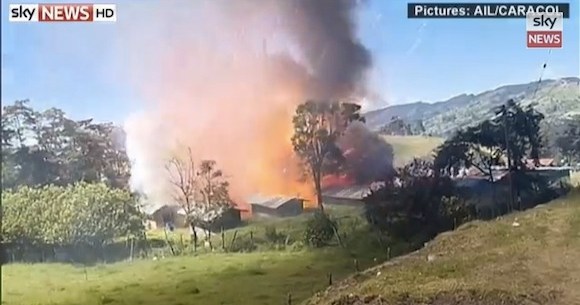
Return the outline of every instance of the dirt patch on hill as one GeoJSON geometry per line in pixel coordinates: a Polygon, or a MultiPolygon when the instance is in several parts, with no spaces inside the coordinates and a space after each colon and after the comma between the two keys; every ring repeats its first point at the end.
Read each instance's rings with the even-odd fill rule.
{"type": "Polygon", "coordinates": [[[333,305],[540,305],[538,304],[546,305],[554,302],[560,294],[555,291],[543,294],[527,295],[512,295],[505,291],[496,291],[481,292],[475,291],[462,291],[441,293],[429,298],[420,299],[411,297],[407,295],[402,295],[395,297],[390,297],[388,300],[378,295],[370,295],[362,296],[350,294],[339,297],[328,304],[333,305]]]}

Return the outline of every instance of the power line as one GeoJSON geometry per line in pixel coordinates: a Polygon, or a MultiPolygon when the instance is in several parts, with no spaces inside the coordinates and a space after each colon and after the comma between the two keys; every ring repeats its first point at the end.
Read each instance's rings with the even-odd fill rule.
{"type": "Polygon", "coordinates": [[[532,100],[534,99],[542,81],[543,76],[547,66],[550,56],[552,52],[552,48],[551,50],[550,48],[547,56],[542,66],[542,68],[540,72],[540,74],[536,87],[532,96],[532,100]]]}

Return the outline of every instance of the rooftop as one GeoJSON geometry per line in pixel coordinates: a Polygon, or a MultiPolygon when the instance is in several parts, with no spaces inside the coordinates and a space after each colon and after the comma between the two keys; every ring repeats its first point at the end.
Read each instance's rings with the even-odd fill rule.
{"type": "Polygon", "coordinates": [[[322,195],[326,197],[330,197],[350,199],[354,199],[358,200],[363,198],[368,195],[371,191],[371,187],[368,185],[355,185],[357,186],[341,187],[335,187],[327,189],[323,191],[322,195]]]}
{"type": "Polygon", "coordinates": [[[281,206],[290,201],[296,199],[303,200],[296,197],[280,196],[267,196],[259,194],[255,195],[254,195],[247,199],[247,202],[251,204],[255,204],[263,206],[274,209],[276,209],[281,206]]]}

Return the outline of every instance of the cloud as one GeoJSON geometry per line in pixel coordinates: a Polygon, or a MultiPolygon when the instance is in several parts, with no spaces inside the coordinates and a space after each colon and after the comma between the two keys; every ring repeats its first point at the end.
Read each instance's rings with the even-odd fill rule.
{"type": "Polygon", "coordinates": [[[406,56],[409,56],[413,54],[419,47],[422,43],[423,39],[423,34],[425,29],[427,25],[427,22],[423,22],[420,26],[417,31],[416,38],[414,42],[408,50],[407,49],[406,56]]]}

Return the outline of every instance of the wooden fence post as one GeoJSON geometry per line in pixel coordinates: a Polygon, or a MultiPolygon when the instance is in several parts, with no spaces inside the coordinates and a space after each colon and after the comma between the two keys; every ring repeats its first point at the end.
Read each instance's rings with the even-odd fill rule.
{"type": "Polygon", "coordinates": [[[226,251],[225,234],[224,228],[222,227],[221,228],[222,247],[222,250],[225,251],[226,251]]]}
{"type": "Polygon", "coordinates": [[[332,273],[328,273],[328,285],[331,286],[333,282],[332,275],[332,273]]]}
{"type": "Polygon", "coordinates": [[[237,230],[235,231],[234,232],[230,247],[230,251],[232,251],[235,249],[233,248],[234,246],[238,231],[237,230]]]}
{"type": "Polygon", "coordinates": [[[292,294],[290,293],[288,293],[287,300],[287,305],[292,305],[292,294]]]}
{"type": "Polygon", "coordinates": [[[254,247],[254,242],[253,231],[250,231],[251,249],[252,248],[254,247]]]}
{"type": "Polygon", "coordinates": [[[359,272],[359,263],[357,259],[355,257],[354,262],[355,272],[359,272]]]}
{"type": "Polygon", "coordinates": [[[194,227],[192,230],[193,239],[194,253],[198,252],[197,251],[198,237],[196,228],[194,227]]]}
{"type": "Polygon", "coordinates": [[[130,248],[130,261],[133,261],[134,249],[134,238],[131,237],[130,248]]]}

